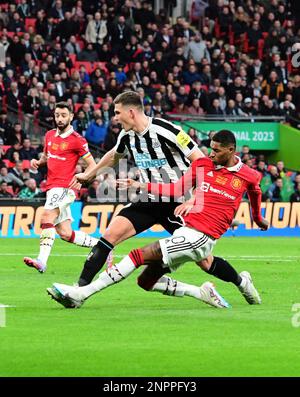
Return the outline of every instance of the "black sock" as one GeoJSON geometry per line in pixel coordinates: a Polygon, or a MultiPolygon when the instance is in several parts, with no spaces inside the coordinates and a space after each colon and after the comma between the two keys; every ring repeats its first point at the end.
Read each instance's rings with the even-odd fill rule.
{"type": "Polygon", "coordinates": [[[208,273],[222,280],[227,282],[231,282],[237,286],[239,286],[242,280],[240,276],[236,271],[227,261],[222,258],[218,257],[214,257],[214,259],[210,268],[207,272],[208,273]]]}
{"type": "Polygon", "coordinates": [[[97,244],[93,248],[87,258],[85,262],[84,267],[81,274],[78,282],[79,286],[83,286],[91,283],[94,277],[101,269],[105,263],[110,251],[114,248],[112,244],[107,241],[102,237],[101,237],[97,244]]]}

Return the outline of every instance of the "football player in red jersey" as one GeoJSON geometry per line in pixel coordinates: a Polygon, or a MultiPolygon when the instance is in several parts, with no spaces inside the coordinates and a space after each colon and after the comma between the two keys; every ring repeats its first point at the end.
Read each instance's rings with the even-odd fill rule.
{"type": "Polygon", "coordinates": [[[193,261],[208,273],[226,282],[231,282],[236,285],[249,304],[261,304],[261,299],[253,284],[251,275],[245,271],[238,274],[234,268],[224,259],[212,255],[213,248],[216,242],[231,225],[233,217],[246,191],[251,203],[253,219],[262,230],[268,230],[268,222],[260,215],[261,191],[259,186],[260,178],[258,173],[242,163],[236,155],[236,142],[234,134],[226,129],[215,134],[211,143],[211,152],[209,158],[202,158],[195,160],[187,173],[177,182],[173,184],[145,184],[128,179],[118,181],[119,188],[127,188],[131,187],[143,189],[153,194],[180,197],[193,186],[196,190],[194,211],[182,204],[175,209],[176,214],[183,216],[183,226],[175,231],[172,236],[141,248],[133,250],[119,263],[102,272],[97,280],[84,287],[73,287],[56,283],[52,286],[61,298],[60,303],[69,307],[80,307],[88,297],[101,290],[124,279],[138,267],[142,265],[148,265],[138,278],[138,285],[146,290],[155,291],[174,296],[192,296],[199,299],[199,287],[172,280],[164,274],[176,270],[186,262],[193,261]]]}
{"type": "Polygon", "coordinates": [[[40,251],[37,258],[24,257],[24,261],[26,265],[36,268],[41,273],[45,272],[47,265],[47,261],[51,251],[55,238],[56,231],[63,240],[85,247],[92,247],[97,244],[98,239],[92,237],[81,231],[73,231],[71,225],[72,219],[70,207],[76,197],[74,190],[80,189],[81,185],[78,183],[73,190],[69,188],[70,181],[73,179],[79,158],[83,158],[87,165],[87,170],[93,168],[96,164],[89,150],[87,142],[81,135],[74,131],[71,124],[73,117],[73,112],[68,103],[64,102],[60,102],[56,104],[54,116],[57,128],[47,132],[45,136],[44,152],[39,160],[35,159],[31,160],[31,167],[35,169],[47,164],[48,169],[46,187],[46,201],[41,218],[40,251]]]}

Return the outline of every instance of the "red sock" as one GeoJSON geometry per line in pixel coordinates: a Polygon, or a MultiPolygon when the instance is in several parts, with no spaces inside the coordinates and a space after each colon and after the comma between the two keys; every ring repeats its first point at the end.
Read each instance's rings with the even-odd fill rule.
{"type": "Polygon", "coordinates": [[[41,229],[54,228],[54,224],[50,223],[45,223],[41,224],[41,229]]]}
{"type": "Polygon", "coordinates": [[[133,249],[129,254],[130,259],[131,259],[135,266],[137,268],[142,265],[144,265],[144,260],[143,256],[142,251],[141,249],[133,249]]]}
{"type": "Polygon", "coordinates": [[[71,236],[68,241],[68,242],[73,243],[75,238],[75,233],[73,229],[72,232],[71,236]]]}

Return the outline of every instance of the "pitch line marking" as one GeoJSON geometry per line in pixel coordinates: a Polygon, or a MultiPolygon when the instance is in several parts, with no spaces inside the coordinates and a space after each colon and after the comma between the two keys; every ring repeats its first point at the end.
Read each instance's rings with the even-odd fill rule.
{"type": "MultiPolygon", "coordinates": [[[[300,256],[285,256],[284,260],[282,257],[278,256],[249,255],[249,256],[241,255],[243,256],[226,256],[227,259],[237,260],[244,261],[267,260],[270,260],[274,262],[292,262],[295,260],[300,259],[300,256]]],[[[52,257],[81,257],[86,258],[88,254],[70,254],[64,253],[66,254],[51,254],[52,257]]],[[[0,255],[3,256],[24,256],[24,254],[18,253],[1,253],[0,255]]],[[[119,255],[114,255],[114,257],[119,259],[125,257],[125,255],[121,255],[117,254],[119,255]]],[[[34,253],[26,253],[27,256],[32,256],[34,257],[38,254],[34,253]]]]}

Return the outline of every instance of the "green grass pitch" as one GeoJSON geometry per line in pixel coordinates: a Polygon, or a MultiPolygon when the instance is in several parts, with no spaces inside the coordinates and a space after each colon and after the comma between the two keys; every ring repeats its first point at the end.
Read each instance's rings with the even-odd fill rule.
{"type": "MultiPolygon", "coordinates": [[[[53,249],[47,272],[40,274],[22,264],[22,256],[37,254],[38,240],[28,239],[0,239],[1,252],[0,263],[0,303],[16,307],[6,308],[6,327],[0,327],[0,376],[86,376],[184,376],[300,376],[300,317],[292,310],[293,304],[300,302],[300,249],[299,240],[295,238],[230,238],[220,239],[215,249],[215,254],[228,259],[239,271],[246,270],[250,271],[264,303],[259,306],[249,306],[235,286],[216,279],[202,271],[191,262],[172,275],[177,279],[199,285],[208,280],[214,281],[219,291],[232,305],[232,309],[215,309],[190,297],[176,298],[143,291],[136,286],[138,271],[126,280],[93,296],[79,310],[65,309],[50,298],[44,290],[54,282],[73,283],[77,280],[88,250],[57,240],[53,249]]],[[[135,238],[120,245],[115,252],[118,257],[135,248],[142,246],[151,240],[135,238]]]]}

